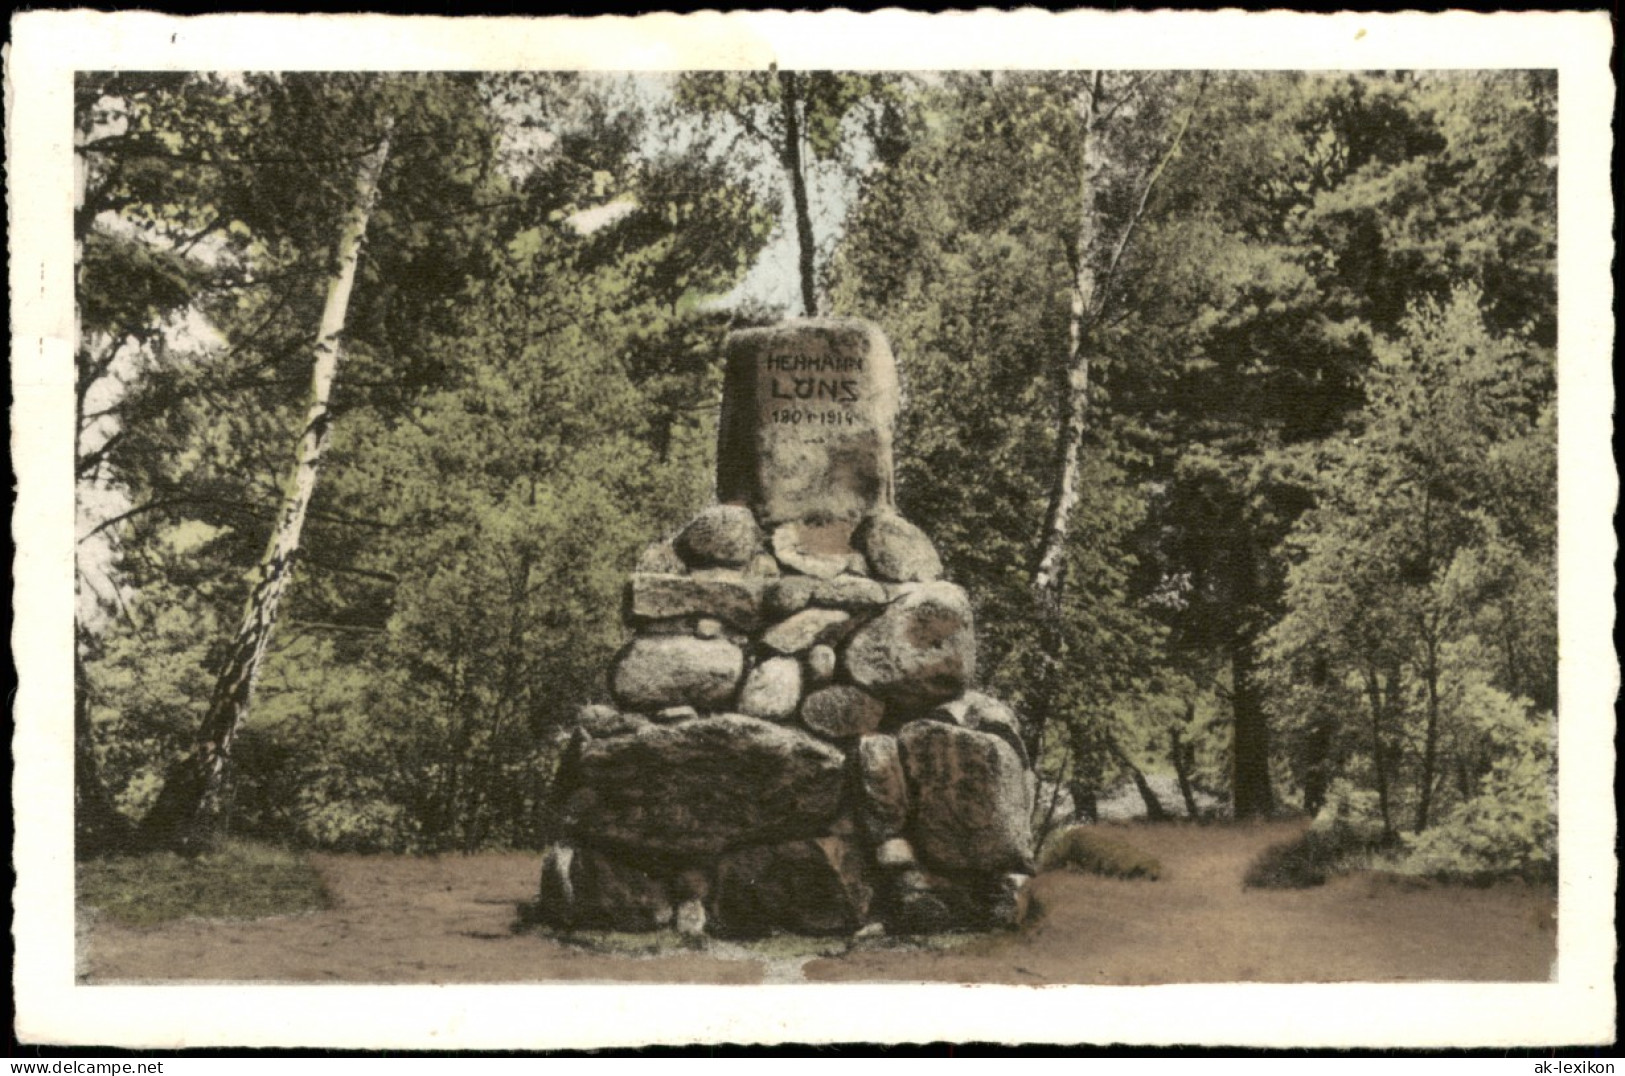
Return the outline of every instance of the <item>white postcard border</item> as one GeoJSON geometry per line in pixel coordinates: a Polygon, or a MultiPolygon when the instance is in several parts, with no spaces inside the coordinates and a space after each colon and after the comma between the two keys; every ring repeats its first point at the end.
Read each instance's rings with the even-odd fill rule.
{"type": "Polygon", "coordinates": [[[12,645],[20,682],[14,705],[16,1033],[24,1042],[151,1047],[290,1045],[385,1049],[554,1049],[682,1043],[861,1042],[1125,1043],[1302,1046],[1525,1046],[1612,1041],[1615,1031],[1613,708],[1619,669],[1612,641],[1615,474],[1609,443],[1613,402],[1610,153],[1614,87],[1607,67],[1612,30],[1606,13],[1380,15],[1052,13],[1027,10],[934,15],[758,12],[578,19],[458,19],[414,17],[221,15],[185,18],[144,13],[35,12],[14,16],[7,60],[7,156],[11,243],[15,616],[12,645]],[[1111,67],[1120,68],[1555,68],[1559,69],[1560,421],[1560,921],[1557,975],[1551,984],[1279,985],[1030,988],[926,985],[718,987],[601,985],[401,986],[81,986],[74,983],[71,753],[73,561],[72,370],[72,72],[95,69],[257,69],[756,68],[775,62],[785,67],[867,69],[1111,67]]]}

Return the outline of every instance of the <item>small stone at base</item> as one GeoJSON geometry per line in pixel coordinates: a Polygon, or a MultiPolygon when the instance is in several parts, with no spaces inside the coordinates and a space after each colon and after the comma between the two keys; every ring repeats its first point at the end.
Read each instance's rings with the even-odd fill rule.
{"type": "Polygon", "coordinates": [[[894,838],[882,842],[876,849],[875,855],[876,863],[883,868],[893,869],[898,868],[912,868],[916,866],[916,860],[913,849],[907,840],[902,838],[894,838]]]}
{"type": "Polygon", "coordinates": [[[928,891],[911,891],[905,893],[899,902],[900,926],[905,932],[926,934],[946,931],[955,925],[953,916],[946,903],[936,895],[928,891]]]}
{"type": "Polygon", "coordinates": [[[1030,907],[1030,893],[1027,886],[1032,876],[1021,873],[1008,873],[1001,876],[997,882],[990,911],[990,917],[996,925],[1008,928],[1019,927],[1026,918],[1030,907]]]}
{"type": "Polygon", "coordinates": [[[675,928],[679,934],[690,937],[704,935],[706,926],[706,915],[703,903],[699,898],[691,898],[682,902],[677,908],[675,914],[675,928]]]}

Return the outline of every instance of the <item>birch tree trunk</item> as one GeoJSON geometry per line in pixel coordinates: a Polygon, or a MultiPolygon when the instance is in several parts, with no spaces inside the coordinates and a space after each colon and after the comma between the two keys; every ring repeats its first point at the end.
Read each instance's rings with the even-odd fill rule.
{"type": "MultiPolygon", "coordinates": [[[[1104,76],[1094,72],[1081,102],[1082,138],[1078,216],[1067,242],[1071,270],[1067,349],[1056,376],[1060,408],[1060,425],[1051,490],[1031,582],[1038,646],[1027,726],[1028,747],[1036,758],[1041,751],[1043,733],[1058,703],[1065,642],[1061,611],[1066,547],[1072,514],[1079,500],[1078,480],[1081,448],[1086,425],[1091,356],[1089,330],[1098,293],[1094,254],[1101,234],[1093,197],[1106,170],[1096,128],[1104,76]]],[[[1081,773],[1086,767],[1084,758],[1077,759],[1081,773]]]]}
{"type": "Polygon", "coordinates": [[[1108,105],[1105,73],[1096,70],[1087,76],[1085,89],[1078,101],[1081,140],[1077,216],[1066,244],[1071,275],[1066,352],[1055,377],[1059,401],[1059,427],[1049,500],[1032,573],[1031,591],[1038,634],[1038,648],[1028,733],[1030,751],[1040,752],[1043,730],[1056,709],[1066,648],[1062,606],[1072,517],[1080,501],[1081,456],[1087,427],[1096,328],[1109,303],[1112,284],[1159,178],[1177,153],[1195,113],[1205,82],[1204,78],[1156,163],[1145,173],[1131,211],[1110,236],[1095,197],[1104,188],[1111,165],[1105,142],[1105,129],[1117,108],[1108,105]]]}
{"type": "Polygon", "coordinates": [[[1133,209],[1111,242],[1094,199],[1104,184],[1110,163],[1104,148],[1103,126],[1111,114],[1105,106],[1106,85],[1102,71],[1089,75],[1087,92],[1079,102],[1082,137],[1078,216],[1068,243],[1071,271],[1067,350],[1058,381],[1061,419],[1053,481],[1031,587],[1039,609],[1058,613],[1065,572],[1064,558],[1072,514],[1080,501],[1079,479],[1081,448],[1086,430],[1094,343],[1091,335],[1109,300],[1108,292],[1157,182],[1179,149],[1206,83],[1204,78],[1156,164],[1146,173],[1133,209]]]}
{"type": "Polygon", "coordinates": [[[1090,324],[1097,313],[1098,287],[1096,257],[1102,231],[1093,199],[1107,169],[1097,127],[1104,76],[1096,71],[1090,78],[1088,91],[1081,103],[1082,137],[1079,202],[1076,226],[1069,240],[1072,273],[1066,354],[1060,380],[1060,434],[1050,496],[1032,584],[1036,604],[1045,615],[1058,615],[1064,577],[1064,557],[1071,516],[1077,505],[1081,445],[1085,434],[1091,363],[1090,324]]]}
{"type": "Polygon", "coordinates": [[[309,407],[277,524],[256,573],[242,621],[220,672],[190,755],[169,770],[163,789],[142,826],[147,842],[190,854],[204,851],[216,843],[224,814],[232,744],[247,715],[259,669],[274,631],[280,603],[291,581],[305,521],[330,437],[329,402],[337,371],[348,308],[362,244],[391,142],[387,129],[378,148],[362,160],[353,201],[335,247],[336,267],[328,287],[315,345],[309,407]]]}

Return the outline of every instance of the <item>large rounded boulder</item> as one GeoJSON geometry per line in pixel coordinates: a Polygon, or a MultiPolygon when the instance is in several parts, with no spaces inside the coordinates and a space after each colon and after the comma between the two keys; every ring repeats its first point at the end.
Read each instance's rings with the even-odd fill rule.
{"type": "Polygon", "coordinates": [[[743,651],[724,638],[705,639],[681,635],[639,637],[621,653],[611,679],[611,689],[617,704],[626,710],[645,712],[686,705],[701,710],[716,710],[730,705],[744,671],[743,651]]]}
{"type": "Polygon", "coordinates": [[[801,730],[737,714],[721,714],[668,725],[652,724],[634,734],[583,743],[573,761],[564,811],[571,831],[580,840],[655,858],[708,856],[736,847],[824,835],[840,811],[846,759],[840,750],[801,730]]]}
{"type": "Polygon", "coordinates": [[[916,721],[905,726],[896,736],[911,800],[908,836],[930,865],[945,871],[1008,872],[1030,873],[1034,870],[1026,769],[1013,748],[998,736],[934,721],[916,721]]]}
{"type": "Polygon", "coordinates": [[[876,618],[856,632],[847,644],[844,657],[846,670],[852,682],[881,698],[904,707],[926,707],[958,697],[975,674],[975,642],[972,610],[964,589],[943,581],[911,586],[876,618]]]}

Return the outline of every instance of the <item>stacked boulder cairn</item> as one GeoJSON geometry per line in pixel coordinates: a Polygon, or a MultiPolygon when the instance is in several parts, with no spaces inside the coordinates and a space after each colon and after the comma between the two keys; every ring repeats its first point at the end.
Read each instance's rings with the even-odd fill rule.
{"type": "Polygon", "coordinates": [[[942,579],[942,565],[930,539],[894,509],[892,438],[899,397],[894,359],[880,330],[862,320],[801,320],[730,335],[719,440],[718,499],[673,536],[646,549],[626,587],[625,619],[636,635],[617,656],[608,681],[614,705],[584,706],[554,782],[559,835],[545,853],[537,918],[557,928],[653,929],[744,939],[780,931],[825,935],[880,930],[904,934],[1016,925],[1023,917],[1033,864],[1030,813],[1036,782],[1014,713],[998,700],[973,690],[976,653],[972,606],[962,588],[942,579]]]}

